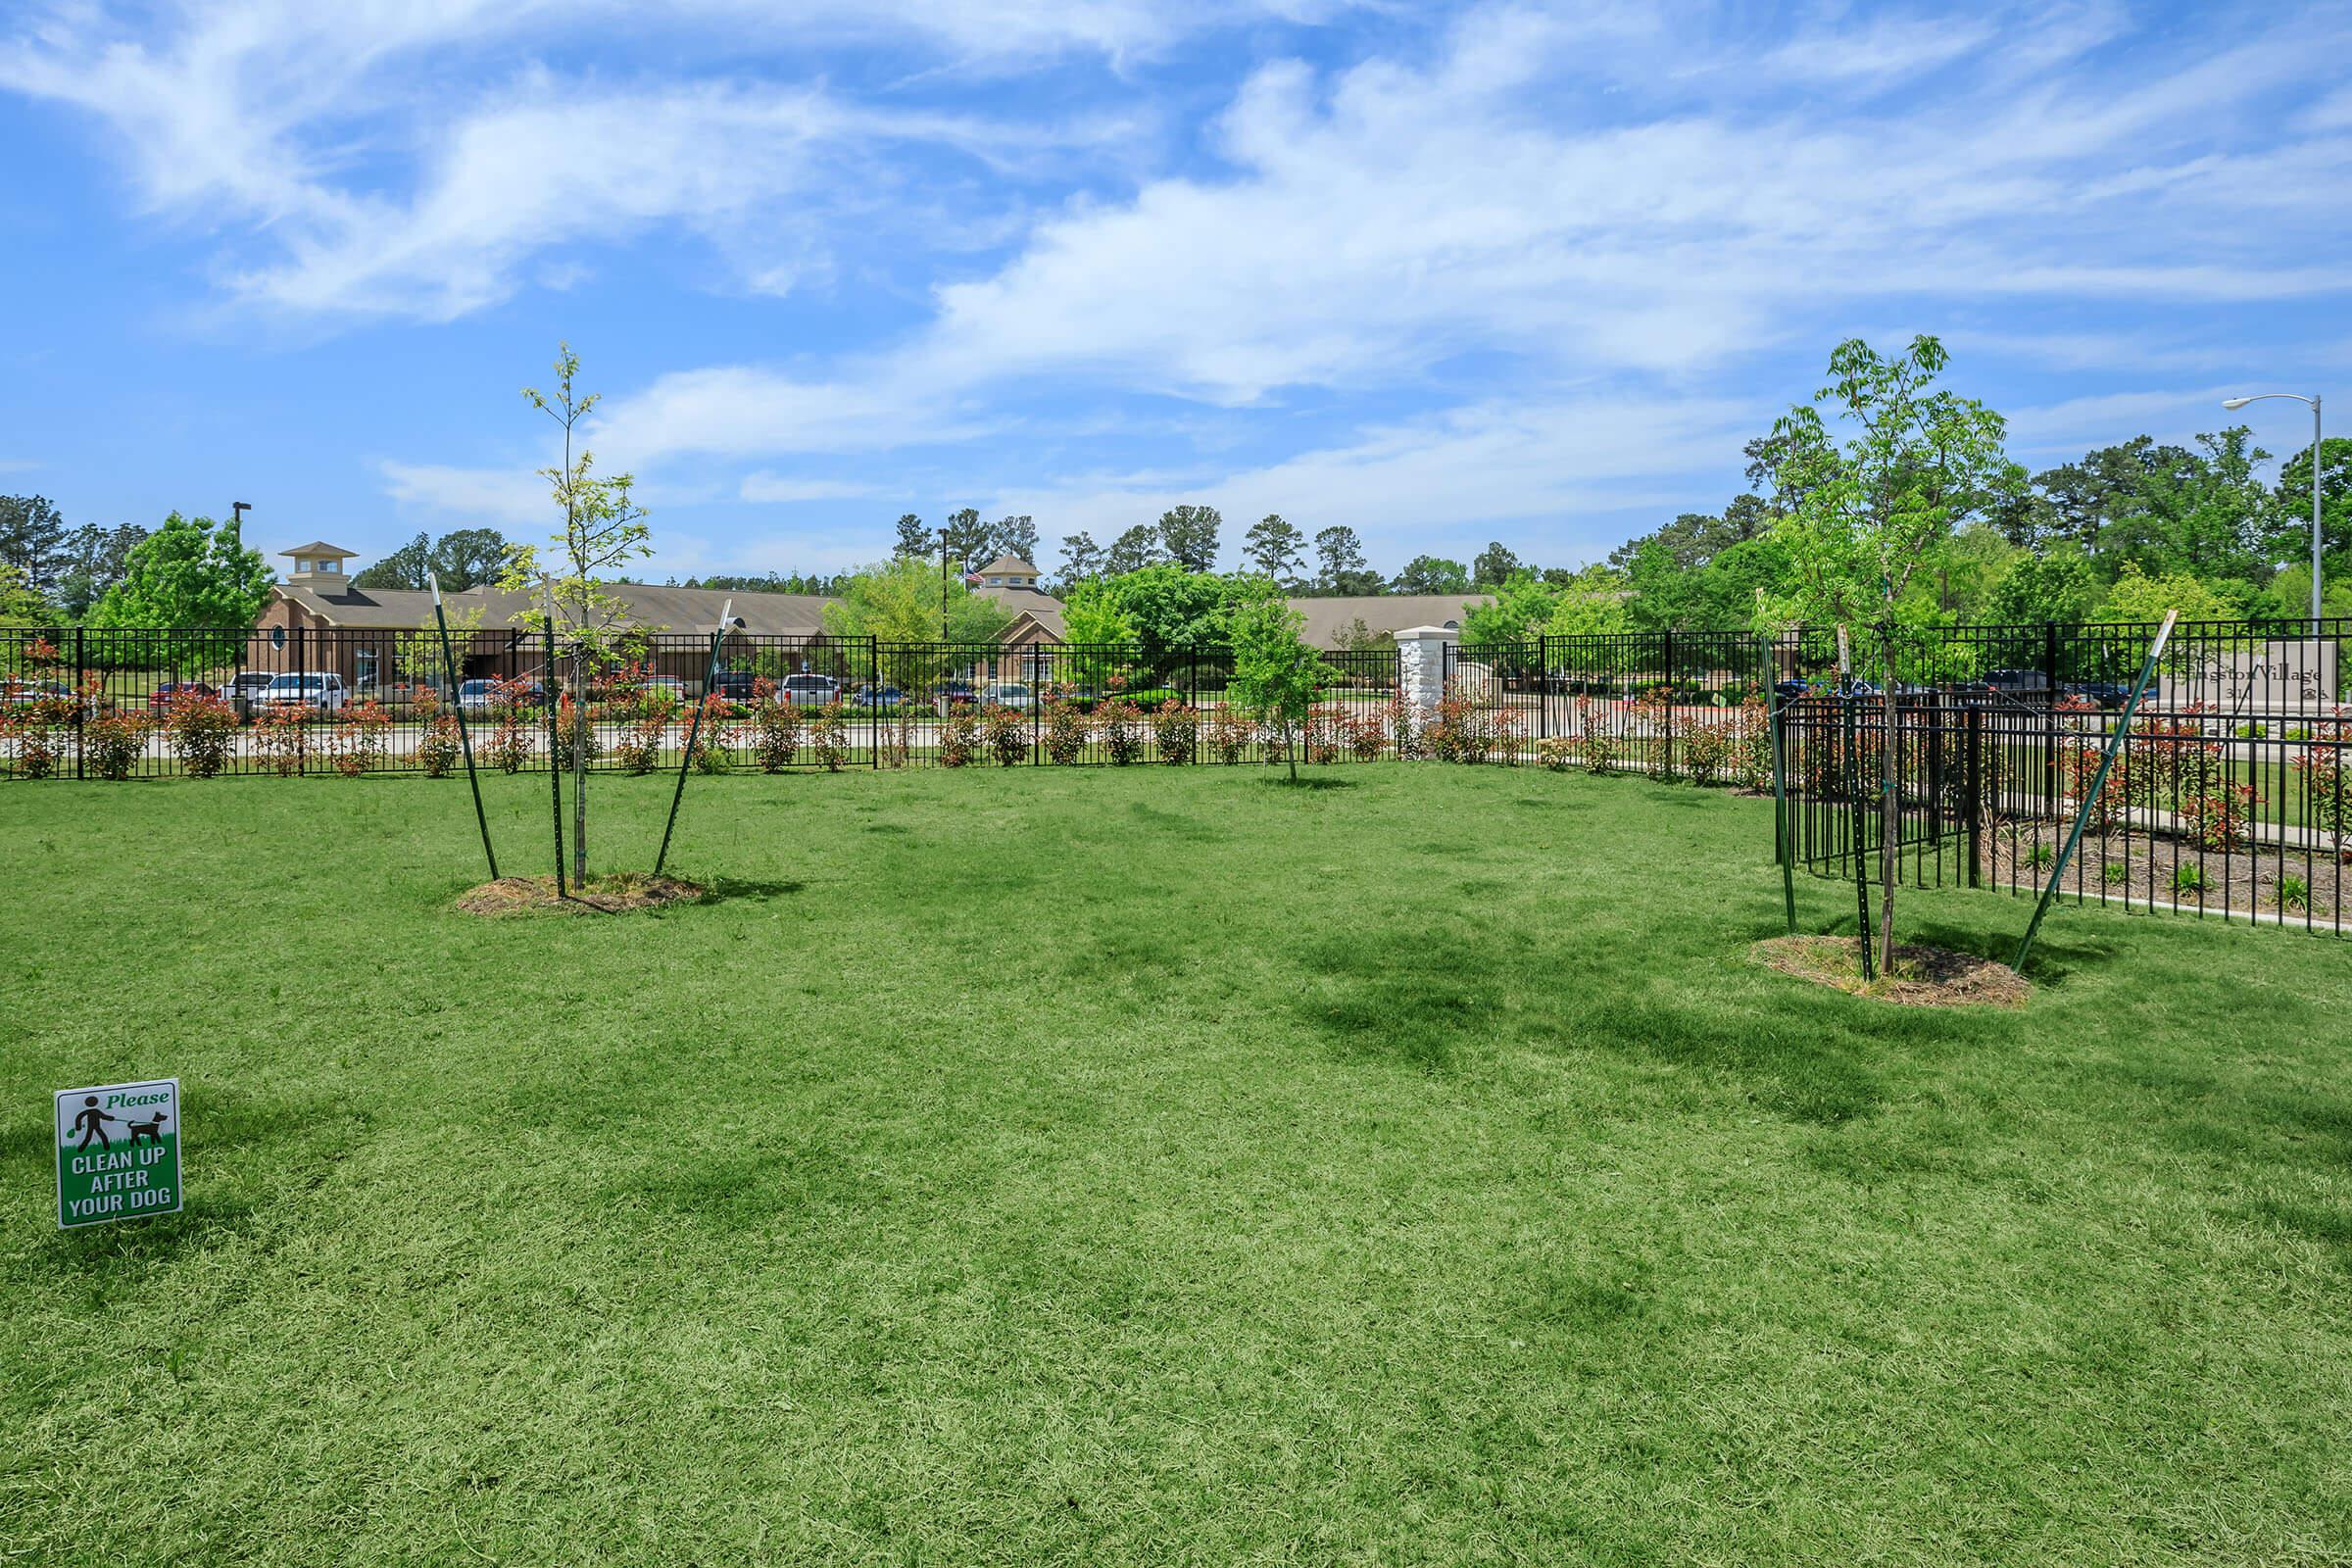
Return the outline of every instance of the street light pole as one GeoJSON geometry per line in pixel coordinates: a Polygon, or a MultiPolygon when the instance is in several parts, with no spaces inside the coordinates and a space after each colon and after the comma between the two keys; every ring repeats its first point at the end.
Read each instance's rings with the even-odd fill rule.
{"type": "Polygon", "coordinates": [[[950,559],[950,530],[944,526],[940,531],[941,545],[941,576],[942,643],[948,641],[950,633],[949,623],[950,612],[949,564],[950,559]]]}
{"type": "Polygon", "coordinates": [[[2241,409],[2253,402],[2277,397],[2309,404],[2314,419],[2314,436],[2312,448],[2311,581],[2309,610],[2313,632],[2317,633],[2323,616],[2322,574],[2322,549],[2323,527],[2322,485],[2323,444],[2322,400],[2318,394],[2307,397],[2296,394],[2275,393],[2226,399],[2222,406],[2230,412],[2241,409]]]}
{"type": "Polygon", "coordinates": [[[242,517],[247,511],[252,510],[251,504],[239,501],[232,503],[232,546],[239,551],[242,547],[242,517]]]}

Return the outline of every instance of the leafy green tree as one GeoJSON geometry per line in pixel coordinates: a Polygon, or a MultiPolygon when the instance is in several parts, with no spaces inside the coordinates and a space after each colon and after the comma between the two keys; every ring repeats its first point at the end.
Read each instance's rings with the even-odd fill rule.
{"type": "Polygon", "coordinates": [[[1983,621],[1995,590],[2019,560],[2030,559],[2025,551],[2012,544],[1994,522],[1981,517],[1956,530],[1936,553],[1924,576],[1931,579],[1937,606],[1958,622],[1983,621]]]}
{"type": "Polygon", "coordinates": [[[123,575],[91,610],[88,622],[95,626],[132,628],[210,628],[215,635],[147,640],[146,647],[155,656],[182,665],[210,665],[230,657],[271,597],[273,578],[261,553],[237,548],[228,529],[209,518],[172,514],[128,552],[123,575]]]}
{"type": "Polygon", "coordinates": [[[1573,574],[1565,584],[1559,584],[1550,618],[1541,629],[1548,637],[1588,637],[1619,634],[1632,629],[1627,608],[1629,593],[1625,574],[1604,564],[1594,564],[1573,574]]]}
{"type": "Polygon", "coordinates": [[[22,568],[12,563],[0,563],[0,628],[53,626],[57,618],[54,609],[42,595],[30,587],[22,568]]]}
{"type": "Polygon", "coordinates": [[[646,629],[633,623],[626,602],[612,592],[608,581],[630,562],[651,555],[647,513],[633,501],[633,476],[624,472],[608,478],[595,475],[593,453],[582,447],[574,459],[574,430],[599,402],[599,394],[576,391],[579,360],[566,343],[559,343],[554,396],[526,387],[522,397],[564,429],[564,466],[537,470],[550,483],[552,500],[564,513],[563,530],[551,537],[545,558],[537,547],[519,544],[509,551],[499,582],[501,589],[536,596],[536,605],[519,617],[567,651],[573,730],[570,750],[573,792],[572,875],[576,882],[587,876],[588,815],[585,788],[591,752],[587,696],[594,676],[615,666],[641,650],[646,629]]]}
{"type": "Polygon", "coordinates": [[[1163,562],[1101,581],[1104,601],[1131,626],[1140,657],[1158,678],[1185,650],[1218,644],[1226,612],[1241,590],[1236,584],[1263,579],[1236,579],[1191,571],[1173,562],[1163,562]]]}
{"type": "MultiPolygon", "coordinates": [[[[2290,612],[2297,619],[2308,614],[2312,451],[2308,445],[2285,461],[2263,510],[2258,541],[2259,552],[2267,562],[2279,564],[2281,571],[2298,570],[2304,597],[2290,612]]],[[[2324,592],[2330,583],[2352,575],[2352,437],[2328,437],[2325,443],[2321,487],[2324,592]]]]}
{"type": "Polygon", "coordinates": [[[1774,524],[1794,568],[1791,610],[1814,622],[1868,625],[1878,637],[1886,742],[1883,746],[1880,954],[1883,964],[1893,958],[1893,908],[1899,866],[1898,797],[1894,772],[1899,611],[1913,576],[1963,519],[1963,510],[2023,480],[2003,453],[2004,421],[1983,404],[1932,386],[1949,360],[1937,339],[1921,335],[1899,356],[1884,359],[1859,338],[1842,341],[1831,355],[1828,385],[1775,423],[1782,482],[1790,510],[1774,524]],[[1823,415],[1825,406],[1842,426],[1842,441],[1823,415]]]}
{"type": "Polygon", "coordinates": [[[475,527],[455,530],[441,537],[432,548],[433,567],[444,592],[456,592],[495,582],[512,546],[495,528],[475,527]]]}
{"type": "Polygon", "coordinates": [[[1091,579],[1074,584],[1064,597],[1064,644],[1075,647],[1123,647],[1139,643],[1138,628],[1121,608],[1116,589],[1108,582],[1091,579]]]}
{"type": "Polygon", "coordinates": [[[1995,624],[2021,624],[2050,621],[2066,623],[2085,621],[2104,585],[2079,543],[2063,539],[2042,556],[2024,556],[2014,562],[1992,590],[1985,616],[1995,624]]]}
{"type": "Polygon", "coordinates": [[[1329,678],[1329,666],[1321,655],[1300,637],[1305,616],[1291,609],[1275,584],[1266,578],[1243,579],[1224,612],[1222,630],[1233,655],[1233,670],[1226,699],[1261,722],[1272,723],[1281,739],[1292,784],[1298,782],[1297,742],[1329,678]]]}
{"type": "Polygon", "coordinates": [[[1641,542],[1624,567],[1631,594],[1628,612],[1636,630],[1648,632],[1698,627],[1702,615],[1697,574],[1679,565],[1669,544],[1653,536],[1641,542]]]}
{"type": "Polygon", "coordinates": [[[1522,567],[1501,584],[1491,601],[1465,608],[1462,623],[1462,643],[1488,647],[1525,643],[1540,635],[1556,611],[1561,590],[1522,567]]]}
{"type": "Polygon", "coordinates": [[[1189,505],[1178,506],[1163,514],[1158,523],[1158,536],[1161,547],[1176,563],[1195,572],[1213,572],[1217,557],[1222,520],[1217,508],[1189,505]]]}
{"type": "Polygon", "coordinates": [[[1391,584],[1393,592],[1402,595],[1438,595],[1468,594],[1472,589],[1470,573],[1463,564],[1447,559],[1422,555],[1413,558],[1397,574],[1391,584]]]}
{"type": "Polygon", "coordinates": [[[0,564],[17,568],[27,588],[44,595],[55,589],[72,562],[62,515],[46,497],[34,496],[0,496],[0,564]]]}
{"type": "Polygon", "coordinates": [[[900,516],[896,523],[893,554],[902,557],[927,557],[934,553],[936,540],[917,514],[907,514],[900,516]]]}
{"type": "Polygon", "coordinates": [[[2159,622],[2168,612],[2178,611],[2183,621],[2230,619],[2233,612],[2230,603],[2195,576],[2183,570],[2150,578],[2135,563],[2128,563],[2097,608],[2093,618],[2104,623],[2159,622]]]}
{"type": "Polygon", "coordinates": [[[1244,560],[1258,573],[1288,587],[1297,585],[1303,565],[1306,540],[1301,530],[1277,514],[1269,514],[1247,531],[1244,560]]]}
{"type": "Polygon", "coordinates": [[[996,643],[1016,617],[1014,613],[993,597],[973,592],[958,575],[942,576],[936,562],[900,556],[857,569],[838,584],[839,598],[822,609],[822,620],[828,634],[846,638],[871,638],[887,644],[949,643],[967,645],[996,643]]]}

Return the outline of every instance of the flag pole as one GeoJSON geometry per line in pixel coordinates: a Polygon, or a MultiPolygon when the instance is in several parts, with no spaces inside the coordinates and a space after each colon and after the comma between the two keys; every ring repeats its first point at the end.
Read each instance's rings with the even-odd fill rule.
{"type": "Polygon", "coordinates": [[[731,597],[723,603],[718,625],[711,638],[703,692],[696,705],[683,745],[679,771],[654,873],[658,877],[663,868],[694,750],[704,710],[711,694],[719,653],[731,616],[731,597]]]}
{"type": "Polygon", "coordinates": [[[2168,611],[2150,649],[2138,679],[2104,749],[2099,766],[2079,807],[2074,825],[2036,905],[2012,967],[2021,973],[2040,924],[2057,892],[2061,878],[2078,846],[2135,712],[2177,621],[2179,611],[2168,611]]]}
{"type": "Polygon", "coordinates": [[[428,584],[431,590],[445,674],[445,684],[456,718],[481,838],[492,881],[499,881],[499,872],[478,786],[478,780],[451,647],[442,595],[435,573],[428,571],[428,584]]]}

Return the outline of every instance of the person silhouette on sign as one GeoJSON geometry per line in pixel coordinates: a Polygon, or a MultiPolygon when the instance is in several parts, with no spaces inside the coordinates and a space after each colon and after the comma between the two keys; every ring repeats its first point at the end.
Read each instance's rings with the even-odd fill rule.
{"type": "Polygon", "coordinates": [[[76,1114],[71,1128],[82,1133],[76,1152],[86,1151],[94,1137],[102,1149],[111,1149],[111,1143],[102,1126],[101,1122],[122,1120],[97,1108],[98,1101],[94,1095],[84,1099],[84,1108],[76,1114]]]}
{"type": "Polygon", "coordinates": [[[160,1129],[168,1117],[166,1113],[158,1110],[149,1120],[130,1120],[127,1124],[130,1135],[128,1142],[131,1147],[135,1147],[143,1140],[160,1146],[160,1129]]]}

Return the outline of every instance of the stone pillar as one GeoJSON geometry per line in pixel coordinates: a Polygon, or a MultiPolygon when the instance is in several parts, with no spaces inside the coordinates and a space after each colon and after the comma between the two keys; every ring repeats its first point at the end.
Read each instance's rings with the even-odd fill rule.
{"type": "Polygon", "coordinates": [[[1399,688],[1405,701],[1419,710],[1434,709],[1444,696],[1446,646],[1458,643],[1459,631],[1435,626],[1420,626],[1394,633],[1398,652],[1399,688]]]}

